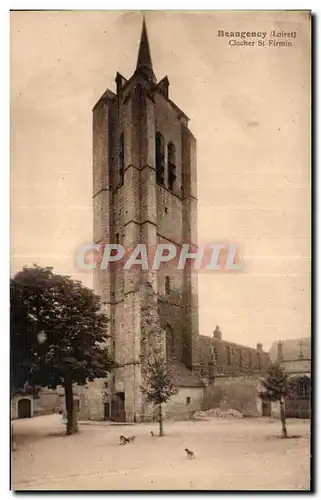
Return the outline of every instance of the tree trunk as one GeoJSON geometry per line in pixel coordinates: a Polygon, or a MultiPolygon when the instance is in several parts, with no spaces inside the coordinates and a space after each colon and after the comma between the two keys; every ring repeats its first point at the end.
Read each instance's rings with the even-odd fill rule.
{"type": "Polygon", "coordinates": [[[164,436],[163,425],[163,419],[162,408],[162,404],[159,404],[159,434],[160,436],[164,436]]]}
{"type": "Polygon", "coordinates": [[[67,435],[71,435],[77,432],[78,432],[77,412],[75,410],[73,402],[73,391],[72,382],[70,381],[65,381],[64,387],[65,391],[65,397],[67,417],[66,432],[67,435]]]}
{"type": "Polygon", "coordinates": [[[73,406],[73,433],[77,433],[79,432],[78,421],[78,412],[74,405],[73,406]]]}
{"type": "Polygon", "coordinates": [[[285,402],[283,398],[281,398],[280,403],[280,415],[282,427],[282,436],[283,438],[287,438],[286,418],[285,413],[285,402]]]}
{"type": "Polygon", "coordinates": [[[11,451],[15,451],[16,449],[16,443],[14,429],[12,422],[11,425],[11,451]]]}

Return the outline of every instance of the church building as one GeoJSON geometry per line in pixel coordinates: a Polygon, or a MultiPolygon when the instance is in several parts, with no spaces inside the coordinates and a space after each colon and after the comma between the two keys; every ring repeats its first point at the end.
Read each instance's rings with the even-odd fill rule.
{"type": "MultiPolygon", "coordinates": [[[[196,140],[188,127],[189,117],[170,99],[169,80],[165,75],[159,82],[154,73],[146,26],[144,20],[141,35],[136,68],[130,79],[116,73],[116,91],[106,90],[93,108],[93,174],[94,244],[113,243],[123,245],[125,249],[132,249],[142,243],[152,252],[159,243],[174,244],[178,249],[188,242],[191,253],[197,248],[197,191],[196,168],[196,140]]],[[[181,270],[171,263],[155,271],[138,266],[128,271],[117,265],[95,270],[94,289],[101,297],[109,322],[110,349],[117,366],[104,386],[106,396],[96,408],[96,413],[104,414],[104,418],[123,421],[141,421],[149,417],[142,393],[144,358],[144,323],[148,315],[156,315],[164,336],[164,353],[180,391],[167,406],[168,414],[182,411],[187,407],[193,410],[200,409],[205,385],[199,377],[199,350],[197,274],[188,266],[181,270]]]]}

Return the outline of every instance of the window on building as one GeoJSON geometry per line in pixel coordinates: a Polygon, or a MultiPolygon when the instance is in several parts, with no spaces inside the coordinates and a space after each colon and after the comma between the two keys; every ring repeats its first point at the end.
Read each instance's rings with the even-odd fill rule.
{"type": "Polygon", "coordinates": [[[230,346],[228,346],[226,347],[227,361],[227,365],[230,365],[231,363],[231,350],[230,346]]]}
{"type": "Polygon", "coordinates": [[[239,369],[242,370],[243,366],[243,354],[242,349],[240,349],[239,354],[239,369]]]}
{"type": "Polygon", "coordinates": [[[174,342],[173,331],[170,325],[168,324],[167,323],[165,327],[166,337],[166,350],[167,358],[170,358],[174,356],[174,342]]]}
{"type": "Polygon", "coordinates": [[[168,145],[168,189],[173,190],[175,185],[176,177],[176,153],[174,144],[171,141],[168,145]]]}
{"type": "Polygon", "coordinates": [[[165,177],[165,154],[164,141],[163,137],[159,131],[158,133],[157,131],[155,140],[156,144],[156,180],[158,184],[164,185],[165,177]]]}
{"type": "Polygon", "coordinates": [[[191,402],[191,398],[190,397],[186,397],[186,403],[188,406],[191,402]]]}
{"type": "Polygon", "coordinates": [[[307,397],[308,393],[307,386],[304,382],[301,381],[299,384],[298,393],[299,391],[299,396],[302,397],[307,397]]]}
{"type": "Polygon", "coordinates": [[[119,183],[121,187],[124,183],[124,169],[125,165],[124,158],[124,134],[123,131],[120,135],[119,146],[119,183]]]}
{"type": "Polygon", "coordinates": [[[311,382],[309,378],[305,376],[301,377],[297,380],[297,392],[299,397],[306,398],[310,396],[311,382]]]}
{"type": "Polygon", "coordinates": [[[249,369],[252,369],[252,355],[251,351],[249,352],[248,365],[249,369]]]}
{"type": "Polygon", "coordinates": [[[168,295],[171,293],[171,281],[169,276],[165,276],[165,294],[168,295]]]}

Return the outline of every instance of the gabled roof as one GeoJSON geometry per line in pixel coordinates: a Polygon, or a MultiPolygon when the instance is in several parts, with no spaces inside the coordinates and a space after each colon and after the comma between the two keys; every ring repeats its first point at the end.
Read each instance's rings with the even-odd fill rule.
{"type": "MultiPolygon", "coordinates": [[[[282,345],[282,361],[293,361],[303,359],[311,359],[311,337],[302,338],[292,339],[281,341],[282,345]]],[[[272,362],[276,362],[278,359],[278,347],[279,341],[277,341],[272,344],[269,355],[272,362]]]]}
{"type": "Polygon", "coordinates": [[[173,377],[175,385],[178,387],[190,387],[188,388],[197,387],[201,388],[205,386],[204,385],[201,379],[200,379],[183,365],[183,364],[173,360],[168,361],[168,367],[173,377]]]}

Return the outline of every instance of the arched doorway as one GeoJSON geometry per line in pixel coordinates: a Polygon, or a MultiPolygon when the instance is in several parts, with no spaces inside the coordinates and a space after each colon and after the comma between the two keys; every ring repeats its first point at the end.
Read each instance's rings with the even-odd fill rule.
{"type": "Polygon", "coordinates": [[[31,418],[31,400],[28,398],[23,398],[18,401],[17,406],[18,412],[17,410],[18,415],[18,419],[25,418],[31,418]]]}
{"type": "Polygon", "coordinates": [[[111,420],[121,422],[125,422],[126,420],[125,407],[125,392],[116,392],[113,398],[111,405],[111,420]]]}

